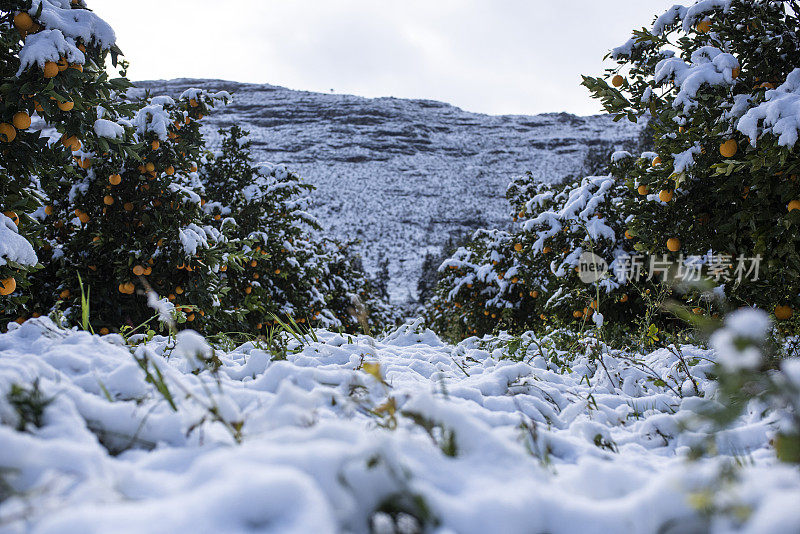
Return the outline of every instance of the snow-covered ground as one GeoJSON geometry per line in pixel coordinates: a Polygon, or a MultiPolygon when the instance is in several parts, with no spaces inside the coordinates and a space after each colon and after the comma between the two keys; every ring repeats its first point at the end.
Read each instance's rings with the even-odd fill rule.
{"type": "Polygon", "coordinates": [[[529,171],[541,181],[552,182],[580,173],[589,150],[595,149],[605,155],[636,140],[641,127],[627,121],[613,122],[611,115],[580,117],[562,112],[532,116],[494,116],[472,113],[442,102],[393,98],[370,98],[292,90],[270,85],[245,84],[216,80],[179,79],[136,83],[154,94],[178,95],[190,87],[233,93],[233,103],[212,113],[205,121],[204,131],[213,147],[218,142],[217,129],[235,124],[250,131],[257,158],[286,165],[315,187],[313,213],[336,238],[362,240],[366,268],[374,272],[382,259],[388,260],[391,299],[400,303],[414,297],[425,251],[437,252],[450,237],[482,227],[507,228],[511,223],[505,192],[510,180],[529,171]]]}
{"type": "Polygon", "coordinates": [[[725,532],[741,527],[744,532],[800,532],[800,473],[777,463],[769,443],[773,420],[753,412],[714,438],[719,455],[690,462],[690,448],[711,438],[694,412],[714,391],[714,382],[706,378],[715,357],[713,351],[682,346],[696,386],[682,372],[675,352],[665,348],[642,356],[612,352],[599,359],[558,351],[542,339],[519,348],[512,338],[469,339],[456,346],[447,345],[417,322],[378,338],[318,332],[318,341],[295,342],[285,361],[252,344],[217,353],[217,373],[197,359],[211,356],[203,339],[188,333],[174,340],[158,337],[134,347],[115,334],[103,337],[59,329],[48,319],[33,319],[0,338],[0,533],[99,533],[381,532],[415,532],[421,519],[430,533],[506,533],[725,532]],[[52,398],[39,423],[18,431],[19,389],[16,411],[7,397],[14,383],[30,391],[36,379],[42,396],[52,398]],[[697,509],[725,511],[704,515],[697,509]]]}

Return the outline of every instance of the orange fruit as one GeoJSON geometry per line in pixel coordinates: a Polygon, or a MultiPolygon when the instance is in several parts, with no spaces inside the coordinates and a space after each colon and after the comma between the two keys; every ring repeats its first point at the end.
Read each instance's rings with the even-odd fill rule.
{"type": "Polygon", "coordinates": [[[21,111],[16,113],[13,117],[12,122],[15,128],[19,130],[24,130],[28,129],[31,125],[31,118],[29,114],[21,111]]]}
{"type": "Polygon", "coordinates": [[[584,314],[583,313],[583,312],[579,310],[575,310],[573,313],[573,317],[577,319],[578,318],[582,318],[584,314]]]}
{"type": "Polygon", "coordinates": [[[539,294],[539,292],[535,290],[529,293],[530,297],[535,298],[537,298],[539,294]]]}
{"type": "Polygon", "coordinates": [[[134,207],[132,203],[130,202],[126,202],[123,206],[124,210],[129,212],[132,211],[133,211],[134,207]]]}
{"type": "Polygon", "coordinates": [[[775,307],[774,312],[776,319],[781,320],[786,320],[790,319],[793,315],[793,311],[791,307],[786,305],[779,305],[775,307]]]}
{"type": "Polygon", "coordinates": [[[176,286],[175,293],[178,294],[183,294],[184,292],[183,288],[179,286],[177,288],[176,286]]]}
{"type": "Polygon", "coordinates": [[[16,130],[11,124],[5,123],[0,123],[0,140],[7,143],[13,142],[17,135],[16,130]]]}
{"type": "Polygon", "coordinates": [[[646,196],[649,192],[649,187],[645,185],[639,185],[637,189],[639,195],[646,196]]]}
{"type": "Polygon", "coordinates": [[[618,87],[622,86],[624,82],[624,78],[621,75],[617,74],[612,79],[612,84],[614,87],[618,87]]]}
{"type": "Polygon", "coordinates": [[[60,73],[66,70],[69,66],[68,62],[67,62],[66,58],[62,57],[57,63],[58,68],[60,73]]]}
{"type": "Polygon", "coordinates": [[[71,68],[80,71],[78,72],[83,72],[83,65],[81,64],[73,64],[68,68],[71,68]]]}
{"type": "Polygon", "coordinates": [[[45,206],[44,211],[47,216],[51,215],[54,213],[54,209],[52,206],[48,205],[49,206],[45,206]]]}
{"type": "Polygon", "coordinates": [[[619,302],[624,303],[628,301],[628,297],[627,294],[624,294],[620,297],[619,302]]]}
{"type": "Polygon", "coordinates": [[[14,16],[13,20],[15,27],[19,30],[26,32],[33,28],[34,24],[33,20],[28,13],[24,12],[20,12],[14,16]]]}
{"type": "Polygon", "coordinates": [[[627,230],[625,230],[624,235],[626,239],[630,239],[629,240],[634,238],[633,234],[632,234],[627,230]]]}
{"type": "Polygon", "coordinates": [[[147,172],[151,172],[155,171],[155,167],[154,163],[150,162],[149,162],[145,164],[145,169],[147,172]]]}
{"type": "Polygon", "coordinates": [[[199,104],[198,103],[196,99],[192,98],[189,102],[191,107],[198,107],[199,104]]]}
{"type": "Polygon", "coordinates": [[[72,110],[74,107],[74,102],[71,101],[61,102],[60,101],[56,103],[60,110],[67,112],[72,110]]]}
{"type": "Polygon", "coordinates": [[[17,286],[15,278],[11,277],[0,281],[0,295],[5,296],[9,295],[15,291],[17,286]]]}
{"type": "Polygon", "coordinates": [[[132,271],[135,276],[141,276],[145,273],[145,269],[142,265],[137,265],[133,267],[132,271]]]}
{"type": "Polygon", "coordinates": [[[790,201],[787,206],[788,211],[791,212],[791,211],[800,209],[800,200],[795,199],[795,200],[790,201]]]}
{"type": "Polygon", "coordinates": [[[672,252],[676,252],[680,249],[681,245],[681,243],[679,239],[674,237],[667,240],[667,248],[672,252]]]}
{"type": "Polygon", "coordinates": [[[65,289],[59,294],[59,298],[62,299],[66,299],[70,297],[71,292],[67,289],[65,289]]]}
{"type": "Polygon", "coordinates": [[[250,266],[252,267],[256,267],[257,265],[257,260],[253,260],[250,262],[250,266]]]}
{"type": "Polygon", "coordinates": [[[187,321],[191,322],[195,320],[195,315],[192,313],[187,316],[187,321]]]}
{"type": "Polygon", "coordinates": [[[99,331],[100,334],[103,335],[108,335],[110,332],[108,328],[104,327],[102,327],[99,331]]]}
{"type": "Polygon", "coordinates": [[[169,166],[165,171],[166,174],[172,176],[170,175],[174,175],[175,171],[175,170],[174,166],[169,166]]]}
{"type": "Polygon", "coordinates": [[[663,202],[669,202],[672,200],[673,196],[673,192],[668,190],[662,190],[659,194],[659,199],[663,202]]]}
{"type": "Polygon", "coordinates": [[[190,172],[197,172],[198,168],[197,165],[193,164],[190,169],[190,172]]]}
{"type": "Polygon", "coordinates": [[[244,291],[245,291],[246,294],[251,294],[252,290],[252,288],[251,286],[247,286],[244,291]]]}
{"type": "Polygon", "coordinates": [[[738,145],[735,139],[729,139],[720,145],[720,153],[723,157],[728,158],[732,158],[736,153],[738,149],[738,145]]]}
{"type": "Polygon", "coordinates": [[[278,275],[282,272],[281,271],[280,269],[275,269],[275,271],[274,271],[276,275],[278,275]]]}
{"type": "Polygon", "coordinates": [[[711,27],[711,23],[710,20],[706,19],[698,23],[695,28],[698,33],[705,33],[709,32],[711,27]]]}
{"type": "Polygon", "coordinates": [[[8,211],[4,212],[4,215],[13,221],[15,225],[19,226],[19,218],[17,214],[15,212],[11,211],[8,211]]]}
{"type": "Polygon", "coordinates": [[[160,143],[158,140],[154,140],[151,144],[152,150],[155,151],[159,149],[160,147],[160,143]]]}
{"type": "Polygon", "coordinates": [[[657,166],[661,164],[662,162],[662,158],[661,160],[660,156],[656,156],[652,161],[652,166],[657,166]]]}
{"type": "Polygon", "coordinates": [[[59,72],[58,66],[56,62],[51,61],[47,61],[43,68],[43,74],[44,78],[52,78],[56,76],[59,72]]]}
{"type": "Polygon", "coordinates": [[[547,246],[545,246],[542,250],[542,251],[544,254],[548,254],[552,251],[551,247],[547,246]]]}
{"type": "Polygon", "coordinates": [[[74,212],[76,216],[77,216],[81,223],[85,224],[89,222],[90,218],[86,213],[81,210],[77,209],[74,212]]]}
{"type": "Polygon", "coordinates": [[[118,174],[114,174],[109,177],[109,182],[110,184],[115,186],[120,184],[122,179],[120,175],[118,174]]]}
{"type": "Polygon", "coordinates": [[[738,78],[738,77],[740,73],[740,68],[738,67],[736,67],[732,69],[732,78],[734,79],[738,78]]]}
{"type": "Polygon", "coordinates": [[[515,251],[520,252],[523,250],[523,245],[520,243],[516,243],[514,246],[515,251]]]}
{"type": "Polygon", "coordinates": [[[103,199],[104,204],[109,206],[113,204],[114,202],[114,198],[110,195],[105,195],[103,199]]]}

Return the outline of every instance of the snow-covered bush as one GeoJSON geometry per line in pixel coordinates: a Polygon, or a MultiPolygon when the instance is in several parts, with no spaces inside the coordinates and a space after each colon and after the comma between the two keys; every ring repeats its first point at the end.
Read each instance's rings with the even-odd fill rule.
{"type": "Polygon", "coordinates": [[[52,0],[8,0],[0,5],[0,39],[3,51],[0,61],[0,182],[0,282],[0,322],[24,317],[31,290],[28,272],[37,267],[44,244],[41,240],[42,223],[50,215],[52,207],[46,206],[41,191],[41,186],[65,176],[70,154],[81,150],[80,141],[87,126],[86,117],[104,107],[113,108],[108,104],[110,91],[127,86],[124,80],[109,80],[104,71],[108,58],[115,64],[118,53],[113,30],[81,3],[52,0]],[[39,133],[44,123],[62,136],[63,143],[55,143],[39,133]]]}
{"type": "Polygon", "coordinates": [[[47,267],[36,275],[36,292],[28,307],[32,312],[48,313],[58,300],[73,320],[80,314],[82,293],[88,293],[92,325],[105,332],[125,325],[136,326],[153,316],[143,295],[150,288],[182,307],[187,321],[200,328],[207,315],[216,312],[224,285],[218,271],[223,262],[223,236],[202,209],[203,200],[193,187],[198,177],[196,164],[205,150],[198,120],[218,102],[226,99],[228,95],[210,95],[191,90],[176,101],[168,97],[130,99],[123,92],[113,95],[120,109],[98,108],[90,119],[84,116],[81,144],[74,166],[68,168],[63,178],[44,188],[49,198],[47,248],[42,259],[47,267]]]}
{"type": "Polygon", "coordinates": [[[530,329],[538,330],[545,326],[568,324],[577,326],[587,321],[598,325],[609,319],[630,321],[641,309],[636,290],[627,286],[628,270],[622,267],[623,258],[630,256],[621,222],[620,205],[625,186],[612,175],[588,177],[555,185],[538,183],[529,174],[514,180],[508,187],[507,196],[512,208],[515,225],[511,231],[479,230],[467,245],[459,249],[440,266],[440,283],[428,311],[429,318],[438,329],[456,338],[472,334],[482,335],[500,328],[520,332],[530,329]],[[584,281],[579,276],[581,258],[589,252],[606,262],[607,275],[595,280],[584,281]]]}
{"type": "Polygon", "coordinates": [[[800,182],[800,146],[797,141],[800,124],[800,14],[796,3],[778,0],[705,0],[688,7],[677,5],[658,18],[650,30],[636,31],[628,42],[609,53],[619,66],[608,70],[606,79],[585,77],[584,83],[611,113],[634,120],[649,116],[656,147],[631,166],[611,170],[623,179],[628,189],[623,205],[626,227],[637,251],[658,255],[697,255],[707,270],[715,269],[713,257],[738,267],[737,258],[760,259],[760,271],[740,278],[733,271],[716,273],[730,302],[735,306],[754,304],[773,312],[780,321],[790,318],[800,302],[800,182]]]}
{"type": "Polygon", "coordinates": [[[357,258],[349,254],[347,245],[322,238],[318,221],[309,214],[311,186],[302,182],[299,176],[282,165],[264,164],[258,165],[254,162],[246,132],[235,126],[222,132],[221,150],[202,165],[200,179],[208,201],[204,207],[205,212],[216,220],[219,230],[227,239],[227,247],[231,252],[227,267],[221,276],[229,288],[222,298],[221,312],[216,318],[217,326],[227,331],[263,332],[292,316],[298,323],[351,331],[361,329],[357,300],[367,307],[361,319],[380,329],[389,318],[374,291],[357,258]]]}

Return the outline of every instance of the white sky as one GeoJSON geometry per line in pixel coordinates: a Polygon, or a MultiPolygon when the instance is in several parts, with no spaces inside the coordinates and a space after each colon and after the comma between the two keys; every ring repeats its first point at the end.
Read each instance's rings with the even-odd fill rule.
{"type": "Polygon", "coordinates": [[[355,94],[369,97],[388,96],[442,100],[476,112],[528,114],[563,111],[579,114],[599,113],[600,107],[579,84],[581,74],[601,75],[605,52],[629,39],[632,29],[647,26],[676,0],[136,0],[91,0],[88,5],[115,27],[119,45],[132,65],[128,75],[134,80],[185,77],[212,78],[279,85],[295,89],[355,94]]]}

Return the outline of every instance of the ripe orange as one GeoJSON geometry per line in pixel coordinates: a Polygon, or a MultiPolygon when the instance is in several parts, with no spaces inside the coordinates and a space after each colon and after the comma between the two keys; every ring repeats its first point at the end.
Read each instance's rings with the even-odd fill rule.
{"type": "Polygon", "coordinates": [[[24,130],[28,129],[31,125],[31,118],[29,114],[25,112],[17,112],[13,117],[12,122],[15,128],[19,130],[24,130]]]}
{"type": "Polygon", "coordinates": [[[115,186],[120,184],[121,182],[121,176],[118,174],[114,174],[109,177],[109,182],[110,184],[115,186]]]}
{"type": "Polygon", "coordinates": [[[74,107],[74,102],[71,101],[61,102],[60,101],[56,103],[60,110],[67,112],[72,110],[74,107]]]}
{"type": "Polygon", "coordinates": [[[5,123],[0,123],[0,140],[7,143],[13,142],[17,135],[16,130],[11,124],[5,123]]]}
{"type": "Polygon", "coordinates": [[[175,170],[174,166],[169,166],[165,171],[166,174],[171,176],[174,175],[175,171],[175,170]]]}
{"type": "Polygon", "coordinates": [[[123,206],[124,210],[130,212],[131,210],[132,212],[134,208],[133,203],[129,202],[126,202],[123,206]]]}
{"type": "Polygon", "coordinates": [[[774,312],[776,319],[781,320],[786,320],[790,319],[793,315],[793,311],[791,307],[786,305],[779,305],[775,307],[774,312]]]}
{"type": "Polygon", "coordinates": [[[679,239],[674,237],[667,240],[667,248],[672,252],[676,252],[680,249],[681,245],[681,243],[679,239]]]}
{"type": "Polygon", "coordinates": [[[706,33],[710,32],[711,24],[710,20],[706,19],[698,23],[695,28],[698,33],[706,33]]]}
{"type": "Polygon", "coordinates": [[[57,62],[49,61],[44,64],[43,70],[43,74],[44,78],[54,78],[59,72],[57,62]]]}
{"type": "Polygon", "coordinates": [[[69,66],[68,62],[67,62],[66,58],[62,57],[57,63],[58,68],[60,73],[66,70],[69,66]]]}
{"type": "Polygon", "coordinates": [[[187,316],[187,321],[191,322],[195,320],[195,314],[192,313],[187,316]]]}
{"type": "Polygon", "coordinates": [[[30,30],[34,26],[34,22],[28,13],[24,12],[20,12],[14,16],[13,20],[14,24],[17,29],[25,32],[30,30]]]}
{"type": "Polygon", "coordinates": [[[281,271],[280,269],[275,269],[275,271],[274,271],[276,275],[278,275],[282,272],[281,271]]]}
{"type": "Polygon", "coordinates": [[[90,218],[86,213],[81,210],[77,209],[74,212],[76,216],[77,216],[81,223],[85,224],[89,222],[90,218]]]}
{"type": "Polygon", "coordinates": [[[629,240],[634,238],[633,234],[629,233],[631,232],[627,230],[625,230],[624,235],[626,239],[630,239],[629,240]]]}
{"type": "Polygon", "coordinates": [[[628,297],[627,294],[624,294],[620,297],[619,302],[624,303],[628,301],[628,297]]]}
{"type": "Polygon", "coordinates": [[[787,206],[788,211],[790,212],[794,210],[800,210],[800,200],[795,199],[795,200],[790,201],[787,206]]]}
{"type": "Polygon", "coordinates": [[[184,292],[183,288],[181,286],[177,286],[175,290],[175,293],[178,294],[183,294],[184,292]]]}
{"type": "Polygon", "coordinates": [[[0,281],[0,295],[5,296],[9,295],[15,291],[17,286],[16,281],[13,277],[11,277],[0,281]]]}
{"type": "Polygon", "coordinates": [[[247,294],[251,294],[252,290],[252,286],[247,286],[245,289],[245,293],[247,294]]]}
{"type": "Polygon", "coordinates": [[[110,195],[105,195],[103,199],[104,204],[109,206],[113,204],[114,202],[114,198],[110,195]]]}
{"type": "Polygon", "coordinates": [[[734,79],[738,78],[738,77],[740,73],[740,68],[738,67],[736,67],[732,69],[732,78],[734,79]]]}
{"type": "Polygon", "coordinates": [[[539,292],[535,290],[529,293],[530,297],[535,298],[537,298],[539,294],[539,292]]]}
{"type": "Polygon", "coordinates": [[[141,276],[145,273],[145,269],[142,265],[137,265],[133,267],[132,271],[135,276],[141,276]]]}
{"type": "Polygon", "coordinates": [[[660,156],[656,156],[652,161],[652,166],[657,166],[661,164],[662,162],[662,158],[661,160],[660,156]]]}
{"type": "Polygon", "coordinates": [[[552,251],[551,247],[547,246],[545,246],[542,250],[542,251],[544,254],[548,254],[552,251]]]}
{"type": "Polygon", "coordinates": [[[723,157],[728,158],[732,158],[736,153],[738,149],[738,145],[735,139],[729,139],[720,145],[720,153],[723,157]]]}
{"type": "Polygon", "coordinates": [[[523,245],[520,243],[516,243],[514,246],[515,251],[520,252],[523,250],[523,245]]]}
{"type": "Polygon", "coordinates": [[[151,144],[152,150],[155,151],[159,149],[160,147],[160,143],[158,140],[154,140],[151,144]]]}
{"type": "Polygon", "coordinates": [[[77,64],[73,64],[68,68],[71,68],[80,71],[78,72],[83,72],[83,65],[81,64],[79,64],[75,63],[77,64]]]}
{"type": "Polygon", "coordinates": [[[198,168],[197,165],[195,165],[193,164],[190,169],[191,172],[197,172],[198,168]]]}
{"type": "Polygon", "coordinates": [[[192,98],[189,102],[191,107],[198,107],[198,103],[196,99],[192,98]]]}
{"type": "Polygon", "coordinates": [[[637,189],[639,195],[646,196],[649,192],[649,187],[645,185],[639,185],[637,189]]]}
{"type": "Polygon", "coordinates": [[[145,166],[145,170],[148,172],[154,172],[155,170],[155,166],[152,162],[148,162],[145,166]]]}
{"type": "Polygon", "coordinates": [[[53,214],[54,213],[54,209],[52,206],[48,205],[49,206],[45,206],[44,210],[45,214],[49,216],[53,214]]]}
{"type": "Polygon", "coordinates": [[[66,289],[59,293],[59,298],[63,300],[69,298],[71,293],[70,290],[66,289]]]}
{"type": "Polygon", "coordinates": [[[579,310],[575,310],[573,313],[573,317],[577,319],[578,318],[582,318],[583,316],[583,312],[579,310]]]}
{"type": "Polygon", "coordinates": [[[103,335],[108,335],[110,332],[108,328],[104,327],[102,327],[99,331],[100,334],[103,335]]]}
{"type": "Polygon", "coordinates": [[[7,211],[3,213],[3,214],[14,222],[14,224],[18,226],[19,224],[19,218],[17,214],[13,211],[7,211]]]}
{"type": "Polygon", "coordinates": [[[663,202],[669,202],[672,200],[673,196],[673,192],[668,190],[662,190],[659,194],[659,199],[663,202]]]}
{"type": "Polygon", "coordinates": [[[614,87],[618,87],[622,86],[624,82],[624,78],[621,75],[617,74],[612,79],[612,84],[614,87]]]}

